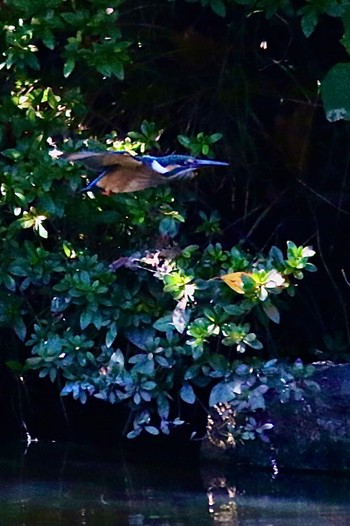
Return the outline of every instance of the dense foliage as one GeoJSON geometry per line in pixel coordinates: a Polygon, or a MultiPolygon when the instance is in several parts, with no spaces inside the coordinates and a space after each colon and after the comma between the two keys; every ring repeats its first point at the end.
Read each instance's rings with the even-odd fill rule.
{"type": "MultiPolygon", "coordinates": [[[[112,403],[125,402],[132,412],[127,436],[136,436],[144,429],[153,435],[182,423],[181,403],[212,405],[229,402],[242,416],[241,436],[251,439],[252,417],[265,409],[265,394],[274,389],[285,399],[300,399],[312,370],[300,364],[277,366],[275,356],[311,358],[310,345],[319,345],[319,326],[324,319],[303,323],[304,309],[299,299],[296,322],[284,303],[306,271],[313,271],[311,242],[316,242],[342,314],[346,303],[330,270],[320,240],[325,205],[337,227],[345,214],[346,180],[341,178],[346,161],[343,155],[337,166],[329,155],[329,165],[342,184],[342,195],[325,194],[332,184],[322,166],[312,162],[310,128],[318,113],[321,140],[330,132],[321,108],[317,110],[318,82],[332,64],[324,66],[312,57],[304,80],[306,41],[325,14],[344,24],[346,42],[348,13],[345,4],[307,2],[295,10],[290,2],[200,0],[192,3],[155,1],[151,6],[119,0],[106,1],[6,0],[1,10],[1,161],[1,212],[0,322],[3,332],[3,359],[20,378],[34,370],[58,383],[62,395],[70,395],[84,403],[91,395],[112,403]],[[164,153],[182,149],[194,155],[214,157],[232,162],[228,171],[202,173],[196,181],[108,198],[79,192],[91,175],[61,159],[58,152],[88,148],[164,153]],[[280,309],[290,323],[279,332],[270,327],[280,322],[280,309]],[[319,167],[321,186],[313,189],[314,176],[307,171],[319,167]]],[[[327,75],[323,91],[327,114],[332,120],[348,118],[334,93],[341,73],[347,75],[347,66],[341,65],[327,75]]],[[[255,431],[265,431],[257,416],[255,431]]],[[[332,311],[329,325],[340,318],[332,311]]],[[[334,238],[325,230],[325,244],[334,238]]],[[[342,316],[345,337],[348,320],[342,316]]]]}

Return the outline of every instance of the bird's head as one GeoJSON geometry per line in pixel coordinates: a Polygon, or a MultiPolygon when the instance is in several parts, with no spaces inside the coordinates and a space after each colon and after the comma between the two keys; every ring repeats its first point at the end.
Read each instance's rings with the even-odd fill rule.
{"type": "Polygon", "coordinates": [[[139,157],[139,160],[156,172],[162,174],[167,179],[186,177],[190,176],[198,169],[207,166],[228,166],[228,163],[218,161],[197,159],[191,156],[181,155],[177,155],[170,155],[161,157],[145,156],[139,157]]]}

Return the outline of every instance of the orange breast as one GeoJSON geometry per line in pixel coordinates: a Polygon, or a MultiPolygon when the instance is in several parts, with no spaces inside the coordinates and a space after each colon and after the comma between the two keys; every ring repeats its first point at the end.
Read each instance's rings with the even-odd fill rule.
{"type": "Polygon", "coordinates": [[[111,171],[98,181],[96,186],[98,186],[104,195],[110,195],[116,193],[122,193],[139,191],[151,187],[157,186],[166,182],[160,174],[155,174],[152,172],[148,173],[140,172],[137,170],[129,170],[120,169],[113,171],[111,171]]]}

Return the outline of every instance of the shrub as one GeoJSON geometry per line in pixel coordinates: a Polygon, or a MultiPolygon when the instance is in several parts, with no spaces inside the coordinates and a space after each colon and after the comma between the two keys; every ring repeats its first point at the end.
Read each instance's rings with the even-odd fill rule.
{"type": "MultiPolygon", "coordinates": [[[[90,395],[113,403],[127,403],[132,415],[128,437],[136,437],[143,429],[151,434],[166,433],[183,422],[179,402],[192,405],[203,400],[211,406],[227,402],[246,415],[264,408],[264,393],[277,386],[255,371],[271,367],[271,355],[262,341],[270,322],[278,323],[283,297],[292,296],[305,271],[316,270],[309,260],[314,253],[310,247],[300,247],[288,241],[286,255],[274,246],[268,254],[252,253],[225,237],[219,212],[199,200],[195,188],[189,183],[107,198],[79,193],[85,184],[81,169],[59,158],[57,147],[67,151],[83,149],[124,149],[140,153],[161,150],[159,141],[165,128],[133,110],[131,119],[138,122],[138,130],[113,131],[108,120],[107,131],[100,132],[104,114],[111,110],[107,103],[99,110],[95,132],[92,100],[110,100],[111,93],[127,98],[120,83],[136,55],[137,41],[124,37],[120,16],[121,1],[75,2],[8,0],[1,14],[3,55],[1,67],[1,121],[2,131],[0,239],[3,256],[0,265],[0,324],[3,329],[15,331],[17,344],[6,348],[4,354],[10,366],[21,375],[33,370],[61,384],[61,395],[70,395],[84,404],[90,395]]],[[[179,143],[193,154],[214,156],[222,135],[215,129],[184,134],[177,129],[179,143]]],[[[298,398],[298,387],[292,374],[285,383],[298,398]]],[[[223,2],[210,3],[216,14],[224,14],[223,2]]],[[[118,112],[123,114],[132,108],[130,104],[118,112]]],[[[282,377],[279,369],[275,381],[282,377]]]]}

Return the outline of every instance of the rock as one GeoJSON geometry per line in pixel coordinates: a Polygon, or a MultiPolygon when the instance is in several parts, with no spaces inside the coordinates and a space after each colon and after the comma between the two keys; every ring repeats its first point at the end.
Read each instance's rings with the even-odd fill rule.
{"type": "Polygon", "coordinates": [[[268,412],[268,421],[274,424],[273,430],[269,432],[270,443],[266,444],[262,440],[247,441],[243,444],[237,442],[234,447],[223,448],[213,444],[209,437],[204,440],[201,453],[203,458],[218,461],[227,460],[236,464],[249,465],[259,467],[271,467],[275,470],[281,468],[303,470],[317,470],[338,472],[350,472],[350,364],[316,364],[316,370],[313,379],[320,385],[320,390],[301,401],[282,404],[278,399],[272,399],[268,412]]]}

